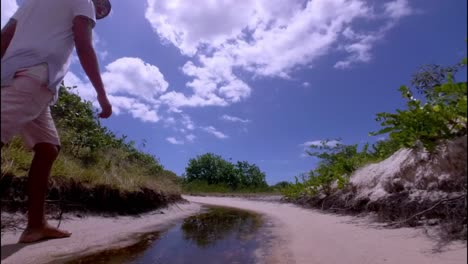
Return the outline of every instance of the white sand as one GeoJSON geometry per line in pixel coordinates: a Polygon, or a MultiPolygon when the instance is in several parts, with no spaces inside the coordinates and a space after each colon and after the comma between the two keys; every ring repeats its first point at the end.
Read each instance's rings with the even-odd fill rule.
{"type": "Polygon", "coordinates": [[[212,205],[228,206],[255,211],[261,213],[270,218],[274,226],[274,235],[280,238],[273,245],[273,256],[264,263],[329,264],[377,264],[381,263],[390,264],[456,264],[467,263],[467,257],[466,244],[462,243],[453,245],[441,253],[432,253],[435,244],[423,234],[420,229],[406,228],[395,229],[377,228],[375,224],[371,226],[368,220],[351,217],[326,214],[313,210],[301,208],[291,204],[286,204],[247,200],[238,198],[208,197],[195,197],[187,196],[188,201],[212,205]]]}
{"type": "Polygon", "coordinates": [[[136,233],[149,232],[163,229],[176,220],[199,212],[200,206],[196,203],[227,206],[259,212],[265,216],[276,239],[264,243],[271,247],[272,251],[260,251],[261,257],[259,263],[273,264],[277,263],[322,264],[346,263],[351,264],[419,264],[439,264],[466,263],[467,259],[466,244],[458,244],[441,253],[432,253],[435,244],[417,229],[378,229],[369,225],[365,219],[323,214],[313,210],[303,209],[291,204],[285,204],[263,201],[255,201],[238,198],[208,197],[195,197],[187,196],[185,198],[195,203],[174,206],[164,210],[165,214],[146,214],[139,218],[129,217],[108,218],[98,217],[76,218],[62,222],[61,227],[74,233],[71,238],[52,240],[28,245],[16,244],[20,234],[8,233],[2,236],[2,263],[25,264],[31,263],[40,264],[72,255],[88,254],[104,249],[122,247],[134,242],[128,239],[136,233]]]}
{"type": "MultiPolygon", "coordinates": [[[[163,210],[154,211],[154,213],[142,214],[141,217],[127,217],[109,218],[93,216],[92,217],[80,218],[75,217],[62,221],[60,228],[72,232],[72,236],[68,238],[44,241],[39,243],[27,244],[16,244],[21,233],[15,233],[9,232],[4,234],[1,239],[1,252],[2,264],[36,264],[45,263],[72,256],[85,255],[105,249],[124,247],[137,242],[132,239],[137,233],[148,233],[154,231],[162,230],[175,221],[200,212],[200,206],[196,204],[179,204],[163,210]],[[160,211],[164,212],[164,214],[159,214],[160,211]]],[[[50,221],[53,226],[57,226],[57,221],[50,221]]]]}

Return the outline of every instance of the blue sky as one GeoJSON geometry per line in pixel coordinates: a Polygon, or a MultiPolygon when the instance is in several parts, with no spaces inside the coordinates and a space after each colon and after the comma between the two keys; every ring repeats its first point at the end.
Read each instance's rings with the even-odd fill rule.
{"type": "MultiPolygon", "coordinates": [[[[375,114],[404,107],[397,89],[401,84],[409,84],[412,73],[422,64],[433,64],[451,65],[459,61],[466,53],[467,22],[466,1],[412,0],[365,1],[359,0],[288,0],[224,1],[194,0],[190,1],[160,0],[132,1],[114,0],[112,15],[96,24],[95,41],[105,85],[116,113],[102,123],[118,134],[125,134],[139,145],[145,139],[147,143],[143,150],[158,157],[165,168],[180,174],[184,172],[189,159],[210,151],[233,161],[242,160],[257,164],[265,174],[270,185],[282,180],[293,180],[294,176],[314,168],[317,160],[304,156],[304,143],[339,137],[347,144],[377,141],[377,137],[369,137],[368,132],[377,130],[380,126],[375,120],[375,114]]],[[[66,78],[66,83],[79,85],[78,93],[85,99],[94,101],[95,93],[74,55],[70,72],[66,78]]],[[[2,0],[2,25],[22,1],[2,0]]]]}

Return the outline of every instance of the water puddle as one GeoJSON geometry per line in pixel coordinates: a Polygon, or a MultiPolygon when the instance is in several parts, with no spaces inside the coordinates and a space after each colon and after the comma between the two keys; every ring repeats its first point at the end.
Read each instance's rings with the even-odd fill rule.
{"type": "Polygon", "coordinates": [[[201,214],[189,217],[179,222],[175,226],[164,232],[147,234],[136,244],[126,248],[114,250],[110,250],[71,261],[66,263],[71,264],[99,263],[103,264],[114,263],[137,264],[158,264],[169,263],[173,264],[186,263],[201,263],[205,264],[234,263],[244,264],[255,263],[254,253],[260,244],[260,228],[262,224],[261,217],[254,213],[230,208],[218,207],[209,207],[207,211],[201,214]]]}

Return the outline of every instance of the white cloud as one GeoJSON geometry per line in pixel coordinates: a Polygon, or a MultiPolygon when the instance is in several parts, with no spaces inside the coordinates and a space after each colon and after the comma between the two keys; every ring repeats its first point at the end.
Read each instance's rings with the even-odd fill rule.
{"type": "Polygon", "coordinates": [[[177,139],[173,137],[170,137],[166,138],[167,141],[172,144],[177,145],[183,145],[184,143],[184,141],[182,140],[177,140],[177,139]]]}
{"type": "Polygon", "coordinates": [[[100,60],[104,60],[109,56],[109,52],[106,50],[98,50],[98,56],[102,59],[100,60]]]}
{"type": "Polygon", "coordinates": [[[406,0],[395,0],[384,4],[385,13],[389,16],[395,19],[398,19],[407,16],[411,15],[415,12],[414,11],[409,5],[408,1],[406,0]]]}
{"type": "Polygon", "coordinates": [[[302,85],[304,87],[309,87],[310,85],[310,83],[308,82],[303,82],[302,85]]]}
{"type": "Polygon", "coordinates": [[[373,47],[375,42],[383,37],[382,32],[381,34],[360,36],[357,41],[351,44],[345,46],[341,48],[350,54],[346,59],[337,62],[334,67],[339,69],[343,69],[350,68],[353,63],[360,62],[369,62],[372,58],[371,51],[373,47]]]}
{"type": "Polygon", "coordinates": [[[11,18],[18,8],[18,4],[17,4],[16,0],[1,0],[1,28],[3,28],[6,24],[10,18],[11,18]]]}
{"type": "Polygon", "coordinates": [[[345,53],[345,57],[336,63],[335,68],[346,68],[358,62],[369,62],[372,58],[372,49],[378,39],[382,39],[387,31],[395,25],[397,19],[413,13],[406,0],[383,1],[343,0],[263,0],[241,1],[228,0],[224,1],[200,0],[147,0],[148,6],[145,16],[158,36],[164,41],[177,47],[181,53],[190,58],[182,69],[183,73],[193,79],[185,85],[193,90],[191,96],[178,92],[170,92],[163,96],[164,101],[175,109],[186,106],[206,106],[210,105],[225,106],[249,98],[252,89],[239,74],[247,71],[254,77],[271,77],[288,78],[298,68],[311,66],[321,57],[338,50],[345,53]],[[368,32],[361,32],[359,25],[371,21],[368,32]]]}
{"type": "Polygon", "coordinates": [[[192,134],[190,134],[186,135],[186,137],[187,141],[192,142],[195,140],[196,136],[192,134]]]}
{"type": "Polygon", "coordinates": [[[106,43],[103,39],[102,41],[101,37],[97,34],[96,30],[93,30],[93,45],[95,49],[97,54],[101,60],[105,60],[109,55],[109,54],[108,50],[105,49],[106,45],[106,43]]]}
{"type": "Polygon", "coordinates": [[[221,118],[221,119],[232,122],[249,123],[250,121],[251,120],[245,119],[243,119],[238,117],[226,115],[223,115],[221,118]]]}
{"type": "MultiPolygon", "coordinates": [[[[68,87],[75,87],[70,91],[80,96],[83,100],[91,102],[94,107],[101,109],[97,101],[96,94],[95,90],[92,85],[87,78],[81,78],[72,72],[68,72],[64,78],[64,84],[68,87]]],[[[121,112],[120,108],[113,104],[113,113],[117,115],[121,112]]]]}
{"type": "Polygon", "coordinates": [[[182,123],[188,131],[189,130],[193,130],[195,129],[195,125],[194,123],[188,115],[184,114],[182,114],[182,123]]]}
{"type": "MultiPolygon", "coordinates": [[[[127,111],[131,113],[134,118],[139,119],[145,122],[157,122],[159,121],[159,117],[157,113],[157,108],[154,108],[150,105],[142,103],[133,103],[130,108],[126,109],[127,111]]],[[[112,102],[112,97],[108,99],[112,102]]]]}
{"type": "Polygon", "coordinates": [[[246,98],[250,95],[251,89],[248,85],[236,77],[233,73],[229,63],[222,58],[216,59],[208,59],[201,55],[200,62],[203,66],[198,67],[190,60],[183,66],[182,71],[185,75],[195,78],[185,85],[193,89],[193,94],[189,96],[179,92],[169,92],[162,96],[161,100],[167,104],[173,109],[177,109],[184,106],[194,107],[203,106],[226,106],[230,104],[246,98]]]}
{"type": "MultiPolygon", "coordinates": [[[[308,141],[301,144],[299,145],[305,147],[306,149],[310,147],[311,146],[322,146],[322,140],[316,140],[312,141],[308,141]]],[[[332,147],[336,146],[342,142],[335,140],[331,140],[326,143],[326,146],[331,147],[332,147]]]]}
{"type": "Polygon", "coordinates": [[[164,121],[165,124],[171,126],[176,124],[176,121],[174,117],[167,117],[169,118],[165,118],[164,121]]]}
{"type": "Polygon", "coordinates": [[[223,133],[219,131],[215,128],[213,126],[209,126],[207,127],[202,127],[202,131],[203,129],[204,131],[213,135],[217,137],[217,138],[224,139],[228,138],[228,136],[223,133]]]}
{"type": "Polygon", "coordinates": [[[80,63],[79,58],[77,54],[75,49],[73,49],[73,51],[71,55],[70,63],[73,64],[75,64],[80,63]]]}
{"type": "Polygon", "coordinates": [[[395,0],[383,4],[384,12],[380,17],[385,19],[384,23],[376,31],[365,33],[356,33],[351,27],[347,27],[343,33],[343,36],[352,42],[340,46],[340,48],[348,53],[348,57],[337,62],[334,67],[338,69],[343,69],[350,68],[353,64],[361,62],[370,62],[372,59],[372,54],[371,52],[377,41],[382,40],[387,32],[397,25],[397,21],[401,18],[414,14],[415,10],[409,6],[408,0],[395,0]]]}
{"type": "MultiPolygon", "coordinates": [[[[100,36],[97,34],[96,30],[93,30],[93,46],[95,49],[96,53],[101,61],[102,61],[106,60],[109,56],[109,51],[105,49],[106,44],[104,40],[102,40],[100,36]]],[[[71,64],[78,64],[80,63],[79,58],[76,52],[76,49],[73,49],[73,51],[71,55],[71,64]]]]}
{"type": "Polygon", "coordinates": [[[146,63],[139,58],[123,57],[112,62],[105,67],[105,71],[102,75],[103,81],[107,89],[110,94],[126,94],[131,95],[143,101],[155,103],[160,95],[166,91],[168,87],[168,84],[165,80],[163,75],[156,66],[146,63]]]}
{"type": "Polygon", "coordinates": [[[213,94],[208,95],[210,96],[202,97],[198,95],[195,95],[188,97],[182,93],[173,91],[170,91],[160,96],[160,101],[168,105],[169,109],[174,112],[179,113],[181,112],[180,107],[187,106],[193,107],[202,106],[226,106],[228,105],[226,101],[218,96],[213,94]]]}
{"type": "Polygon", "coordinates": [[[85,100],[90,101],[96,100],[95,99],[96,94],[94,91],[93,87],[90,82],[82,80],[83,79],[79,77],[72,72],[68,72],[65,77],[64,80],[65,85],[68,86],[73,87],[71,86],[76,86],[76,88],[72,90],[75,93],[85,100]]]}
{"type": "MultiPolygon", "coordinates": [[[[314,140],[312,141],[308,141],[298,145],[303,148],[303,152],[300,154],[300,158],[307,158],[312,156],[306,152],[311,150],[309,149],[313,146],[317,146],[315,147],[322,146],[323,146],[323,140],[314,140]]],[[[325,143],[325,145],[329,147],[334,147],[342,143],[339,141],[335,140],[331,140],[325,143]]]]}
{"type": "MultiPolygon", "coordinates": [[[[168,84],[165,80],[162,74],[156,66],[143,62],[141,59],[124,57],[116,60],[112,62],[105,67],[105,71],[101,74],[109,100],[113,107],[113,112],[118,115],[123,112],[131,114],[134,118],[142,120],[144,122],[158,122],[160,118],[157,113],[161,104],[158,97],[167,90],[168,84]]],[[[91,101],[95,107],[100,107],[96,100],[96,94],[93,87],[87,78],[80,78],[70,71],[65,77],[65,84],[69,86],[75,85],[79,88],[72,90],[85,100],[91,101]]]]}
{"type": "Polygon", "coordinates": [[[239,21],[248,21],[252,13],[252,1],[204,1],[194,0],[190,1],[172,0],[161,1],[149,0],[146,13],[146,17],[160,37],[174,44],[180,48],[182,53],[192,56],[196,53],[199,47],[203,43],[211,43],[222,44],[226,38],[235,36],[242,30],[243,26],[239,21]]]}
{"type": "Polygon", "coordinates": [[[196,137],[193,133],[197,128],[192,120],[189,115],[188,115],[184,113],[175,113],[177,114],[173,116],[169,116],[162,118],[163,123],[166,128],[169,127],[181,134],[185,138],[186,142],[192,142],[194,141],[196,137]]]}

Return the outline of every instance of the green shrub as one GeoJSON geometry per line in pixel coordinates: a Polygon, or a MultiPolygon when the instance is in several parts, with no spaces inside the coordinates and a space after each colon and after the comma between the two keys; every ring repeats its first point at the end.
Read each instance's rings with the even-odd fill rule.
{"type": "MultiPolygon", "coordinates": [[[[435,72],[424,72],[415,76],[416,81],[412,82],[417,84],[424,98],[420,99],[416,99],[410,89],[405,86],[401,86],[399,90],[407,103],[407,110],[397,110],[396,113],[379,113],[376,120],[381,122],[382,129],[370,134],[375,135],[390,133],[390,138],[394,141],[406,147],[414,147],[417,142],[421,142],[424,147],[431,152],[435,150],[437,143],[441,140],[454,138],[462,135],[466,135],[467,131],[467,82],[461,82],[455,83],[453,80],[454,67],[442,68],[441,67],[430,68],[435,72]]],[[[461,67],[466,66],[466,59],[465,61],[457,66],[461,67]]]]}
{"type": "Polygon", "coordinates": [[[190,160],[186,170],[185,180],[189,187],[194,182],[195,182],[194,186],[197,186],[198,190],[202,190],[198,187],[211,185],[215,187],[206,187],[205,193],[214,188],[218,188],[221,190],[227,188],[232,191],[237,191],[242,190],[249,191],[262,190],[267,188],[268,186],[265,180],[265,174],[254,164],[250,164],[245,161],[238,161],[235,165],[225,160],[221,156],[210,153],[206,153],[190,160]],[[203,186],[201,182],[207,183],[203,186]]]}
{"type": "MultiPolygon", "coordinates": [[[[59,99],[57,103],[50,108],[61,138],[62,147],[61,152],[52,170],[52,177],[60,177],[71,178],[92,184],[104,184],[127,190],[135,190],[141,187],[146,187],[173,193],[181,192],[175,174],[164,169],[157,158],[152,155],[143,152],[137,149],[134,142],[126,140],[126,136],[118,137],[105,127],[100,124],[90,102],[83,102],[78,95],[71,93],[72,88],[61,85],[59,99]]],[[[9,173],[20,176],[26,175],[32,159],[32,154],[24,148],[20,139],[16,138],[2,149],[2,173],[9,173]]]]}
{"type": "Polygon", "coordinates": [[[387,158],[402,147],[415,147],[419,141],[428,151],[433,152],[440,140],[452,139],[467,134],[467,82],[454,82],[453,76],[459,70],[466,66],[466,60],[452,67],[444,67],[433,65],[424,67],[413,76],[413,86],[423,95],[423,99],[416,99],[410,89],[402,85],[399,90],[408,105],[406,110],[396,110],[396,113],[378,113],[376,120],[381,122],[382,129],[376,132],[370,132],[372,136],[388,134],[390,139],[379,141],[370,147],[368,143],[359,151],[357,145],[331,144],[331,140],[325,140],[318,146],[311,146],[311,151],[307,151],[307,153],[320,159],[318,166],[307,174],[295,178],[296,182],[281,190],[287,198],[296,199],[302,195],[309,195],[313,196],[320,192],[329,195],[334,189],[332,185],[336,183],[338,188],[343,188],[349,182],[349,177],[356,169],[370,163],[380,161],[387,158]]]}

